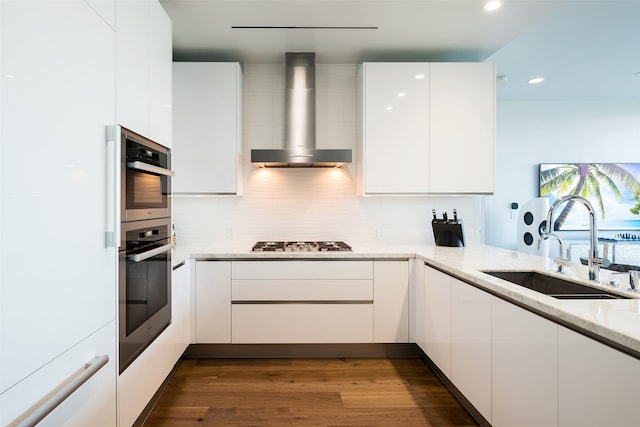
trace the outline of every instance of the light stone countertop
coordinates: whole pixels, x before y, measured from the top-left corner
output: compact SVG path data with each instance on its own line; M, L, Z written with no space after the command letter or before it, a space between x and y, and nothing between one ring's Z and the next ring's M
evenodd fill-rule
M438 247L431 245L399 245L379 244L370 246L353 245L353 252L309 253L278 253L252 252L244 246L240 248L231 246L224 247L189 249L177 247L174 253L174 266L177 259L298 259L302 258L327 259L417 259L488 292L522 306L538 314L616 347L635 357L640 359L640 294L628 290L628 275L601 270L601 285L587 281L587 266L573 264L566 268L566 275L553 274L553 264L551 259L490 246L478 245L461 248ZM611 292L629 296L633 299L605 300L594 299L584 300L568 300L556 299L483 273L488 270L532 270L557 276ZM619 284L618 288L607 284L612 278Z

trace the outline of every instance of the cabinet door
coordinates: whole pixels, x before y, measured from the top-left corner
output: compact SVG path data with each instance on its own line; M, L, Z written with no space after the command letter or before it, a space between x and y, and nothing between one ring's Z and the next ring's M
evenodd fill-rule
M159 2L155 0L149 4L149 72L148 84L150 89L148 102L149 118L149 138L169 148L172 148L172 62L172 25L170 19Z
M456 279L452 279L451 370L451 379L456 386L482 415L491 422L491 295L483 291Z
M381 343L408 342L409 328L409 273L407 261L374 261L374 342Z
M176 329L174 341L176 360L180 357L188 345L190 340L190 278L189 263L187 259L183 264L178 264L174 269L172 273L172 325Z
M115 319L116 250L105 247L106 199L106 163L105 126L115 123L115 33L94 10L83 1L47 2L1 1L2 37L1 119L2 123L0 213L2 264L0 286L0 393L12 388ZM32 404L51 390L43 386L29 391L41 395L32 401L23 398L21 404ZM24 162L26 152L30 153L27 168Z
M362 146L363 158L359 178L363 181L361 186L365 194L404 193L428 193L429 186L429 63L364 63L361 68L362 104L363 113ZM393 168L393 173L388 172Z
M575 426L630 426L638 424L637 406L633 403L640 384L640 360L634 358L570 330L560 326L559 340L559 425L568 427Z
M176 175L172 184L175 193L225 194L241 194L240 176L241 172L241 125L242 73L238 63L178 63L173 63L173 90L174 136L173 165Z
M527 426L535 427L544 426L556 426L558 422L558 325L498 298L492 297L492 425L496 427Z
M116 333L114 320L51 361L46 365L10 389L0 395L0 426L17 425L12 422L20 415L29 413L30 406L48 395L58 391L71 380L76 379L86 370L88 362L96 362L94 358L107 356L109 360L37 425L43 427L55 427L59 426L80 427L90 426L109 427L116 425L116 372L117 359L115 338Z
M425 343L426 347L425 352L429 357L448 378L451 378L451 277L441 272L430 267L425 267L425 312L424 316L425 326Z
M423 262L416 259L413 261L412 270L412 285L410 299L411 303L410 318L411 324L410 332L413 336L409 338L414 342L426 353L426 341L425 328L426 324L425 319L426 314L425 297L425 281L424 277L426 269Z
M195 298L196 304L195 311L195 337L196 343L231 343L231 261L197 261L195 276Z
M116 13L116 21L118 48L117 53L117 119L119 124L143 135L148 136L149 126L149 100L150 96L149 73L150 66L149 59L149 5L152 0L121 0L117 2Z
M429 158L430 186L430 193L494 193L495 157L495 71L493 63L432 63L430 69L430 154Z
M373 309L371 303L353 304L312 304L308 303L272 304L232 304L233 344L290 343L373 343Z

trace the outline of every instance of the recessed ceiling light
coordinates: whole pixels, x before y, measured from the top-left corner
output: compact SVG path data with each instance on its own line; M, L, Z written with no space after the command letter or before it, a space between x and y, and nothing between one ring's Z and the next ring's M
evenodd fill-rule
M417 74L415 77L415 79L419 80L420 79L424 79L425 77L425 75L423 74Z
M393 106L388 106L387 105L386 110L389 111L393 110Z
M406 95L406 93L404 92L400 92L396 95L399 97L405 97Z
M501 6L501 1L497 0L492 0L485 3L484 8L485 11L493 11L499 9Z
M528 81L529 84L536 84L540 83L544 81L544 78L540 77L536 77L538 78L533 78Z

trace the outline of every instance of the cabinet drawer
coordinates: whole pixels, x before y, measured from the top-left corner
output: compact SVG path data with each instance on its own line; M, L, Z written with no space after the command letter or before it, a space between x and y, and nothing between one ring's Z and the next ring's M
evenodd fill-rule
M232 343L251 343L255 344L266 343L369 343L373 342L373 304L237 304L232 306Z
M232 301L373 301L373 280L346 280L342 279L332 280L312 280L308 279L272 280L232 280Z
M232 263L232 279L244 280L295 279L329 279L333 280L344 279L373 279L373 261L352 261L302 260L280 260L278 261L238 261Z
M116 425L116 371L117 358L115 337L117 336L115 320L113 320L84 339L17 384L0 395L0 426L14 425L14 421L22 415L29 413L36 407L42 406L46 398L59 391L73 379L77 379L86 368L86 364L96 356L107 355L109 359L106 365L102 367L41 421L37 426L48 427L55 426L82 427L86 426L109 427Z

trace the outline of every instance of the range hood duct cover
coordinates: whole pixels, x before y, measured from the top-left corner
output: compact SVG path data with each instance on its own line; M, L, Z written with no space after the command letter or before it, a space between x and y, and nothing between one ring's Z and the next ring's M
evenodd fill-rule
M315 138L316 133L315 118L315 53L286 53L285 100L285 125L286 143L284 149L251 149L251 162L259 167L342 167L352 162L352 153L350 149L316 149Z

